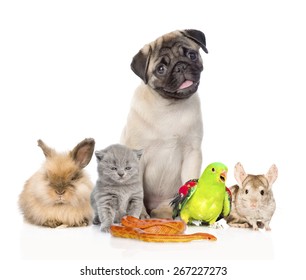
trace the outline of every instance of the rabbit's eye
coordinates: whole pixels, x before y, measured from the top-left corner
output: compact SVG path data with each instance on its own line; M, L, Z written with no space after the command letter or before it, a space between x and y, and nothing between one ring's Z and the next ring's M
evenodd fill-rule
M80 178L80 174L78 173L76 173L76 175L75 173L71 179L73 181L74 181Z
M261 190L260 193L263 197L264 194L264 190Z
M245 194L249 194L247 193L249 192L246 188L245 193Z

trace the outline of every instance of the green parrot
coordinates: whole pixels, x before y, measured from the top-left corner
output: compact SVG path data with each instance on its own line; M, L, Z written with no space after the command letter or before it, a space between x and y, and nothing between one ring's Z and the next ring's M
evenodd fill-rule
M231 194L229 189L225 185L228 169L223 163L216 162L207 166L199 179L191 180L181 187L177 195L170 203L173 208L173 218L180 216L183 221L187 224L192 222L194 220L200 221L204 224L212 225L218 220L229 215L231 208Z

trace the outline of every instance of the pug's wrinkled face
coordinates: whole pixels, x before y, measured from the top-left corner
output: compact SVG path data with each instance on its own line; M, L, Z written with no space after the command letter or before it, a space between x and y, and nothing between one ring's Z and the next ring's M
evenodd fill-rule
M180 99L188 98L197 91L200 81L200 76L203 69L202 60L199 51L200 47L207 53L205 38L204 34L200 31L194 30L185 30L172 32L160 37L153 42L147 45L135 56L131 65L132 69L138 76L142 78L145 83L165 98Z

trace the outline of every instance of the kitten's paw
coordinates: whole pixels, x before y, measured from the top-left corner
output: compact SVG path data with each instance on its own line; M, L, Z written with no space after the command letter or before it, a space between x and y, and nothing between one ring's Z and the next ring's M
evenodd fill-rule
M150 216L147 212L145 208L146 207L143 207L140 215L139 218L143 220L144 219L150 219Z
M142 220L146 219L150 219L150 215L146 213L141 213L139 218Z
M100 230L101 232L108 233L110 232L110 226L101 225Z
M92 223L95 225L99 225L101 223L99 218L98 215L94 217Z

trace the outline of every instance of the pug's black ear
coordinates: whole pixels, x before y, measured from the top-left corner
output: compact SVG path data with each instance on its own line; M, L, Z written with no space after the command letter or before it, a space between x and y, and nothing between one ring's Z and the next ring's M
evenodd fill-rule
M192 29L187 29L182 31L181 31L183 35L197 43L204 51L206 53L208 53L208 51L206 47L206 39L204 33L198 30Z
M134 56L131 64L131 68L135 74L141 78L144 82L146 85L148 81L147 74L147 72L152 51L151 46L147 45L142 49Z

